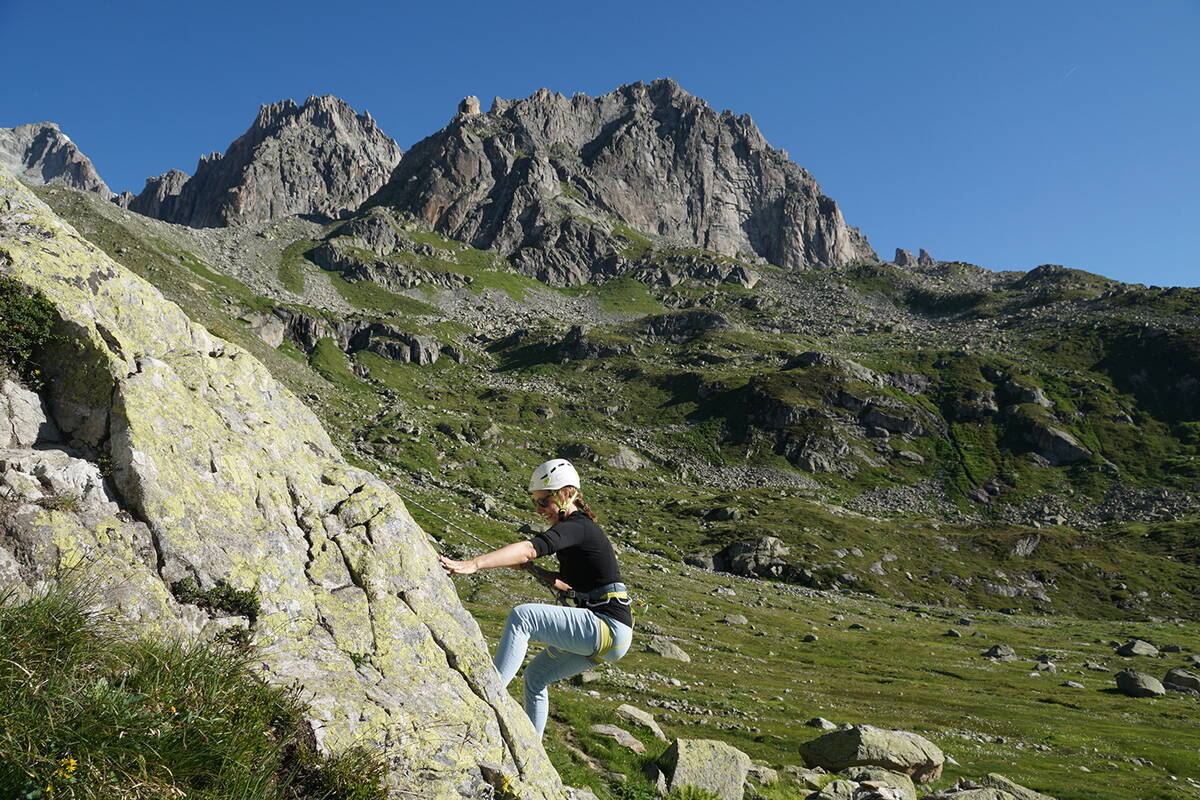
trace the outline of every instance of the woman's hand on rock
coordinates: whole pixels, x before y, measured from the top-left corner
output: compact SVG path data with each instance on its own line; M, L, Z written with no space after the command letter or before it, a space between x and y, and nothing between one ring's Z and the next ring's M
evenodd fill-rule
M443 555L438 557L441 566L453 575L471 575L478 571L478 567L473 559L468 561L456 561Z

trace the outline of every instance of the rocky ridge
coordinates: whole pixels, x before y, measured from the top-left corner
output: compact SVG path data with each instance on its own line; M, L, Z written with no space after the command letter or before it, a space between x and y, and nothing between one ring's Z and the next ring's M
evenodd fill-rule
M378 126L368 111L358 114L342 100L329 96L310 97L301 107L290 99L261 107L253 125L223 153L202 157L190 179L176 169L148 181L143 191L129 202L129 208L163 220L198 227L218 227L273 220L295 214L337 219L354 209L381 186L401 158L401 150Z
M822 194L813 177L767 143L748 115L720 114L667 78L645 84L636 82L595 98L576 93L571 99L544 89L523 100L496 99L488 113L480 113L477 99L468 97L447 127L411 148L389 181L371 201L411 214L434 230L477 247L510 255L520 270L554 286L584 283L593 275L623 272L639 260L630 247L639 243L622 226L653 236L674 247L706 249L739 260L765 260L790 270L877 260L865 237L845 223L835 201Z

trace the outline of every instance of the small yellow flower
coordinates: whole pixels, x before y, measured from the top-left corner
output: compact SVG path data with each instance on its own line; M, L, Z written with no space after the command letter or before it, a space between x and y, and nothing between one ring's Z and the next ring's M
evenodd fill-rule
M177 713L176 708L175 706L171 705L169 708L170 713L174 714Z

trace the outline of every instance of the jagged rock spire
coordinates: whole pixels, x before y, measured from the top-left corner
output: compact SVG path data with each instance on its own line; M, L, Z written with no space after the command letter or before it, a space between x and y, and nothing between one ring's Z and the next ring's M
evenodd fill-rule
M313 214L334 219L353 210L382 185L402 155L399 146L382 132L369 113L358 114L341 99L330 96L309 97L301 107L290 99L261 106L252 126L222 154L215 153L201 158L193 176L181 184L178 179L183 173L174 171L150 180L129 207L151 216L196 227L215 227L276 219L293 214Z

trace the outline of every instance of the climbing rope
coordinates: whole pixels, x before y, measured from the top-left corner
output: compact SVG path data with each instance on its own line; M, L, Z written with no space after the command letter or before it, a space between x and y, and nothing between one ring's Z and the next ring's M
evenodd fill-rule
M486 552L497 549L461 526L444 517L426 506L408 496L393 485L393 490L406 502L419 508L454 529L464 534L484 547ZM567 594L541 582L538 578L538 582L550 590L559 604L566 604ZM521 569L537 577L533 570L525 567L532 567L532 565L527 565Z

